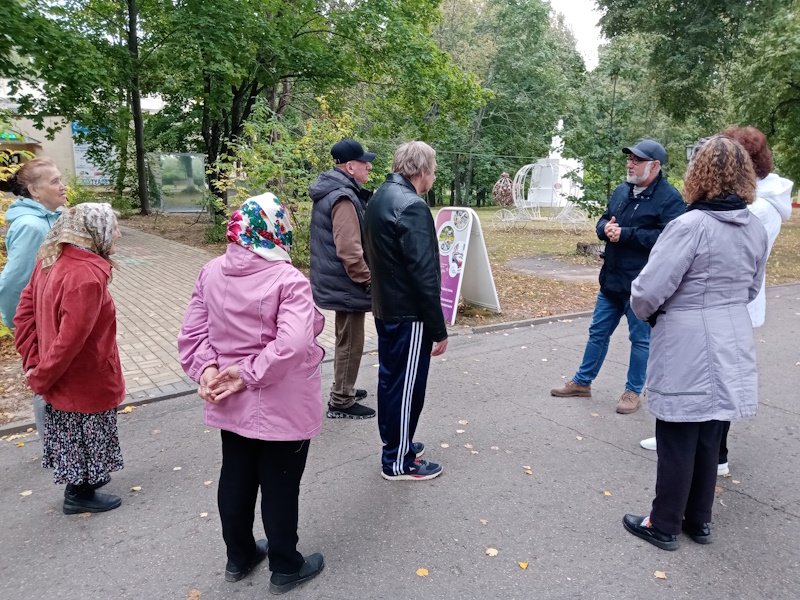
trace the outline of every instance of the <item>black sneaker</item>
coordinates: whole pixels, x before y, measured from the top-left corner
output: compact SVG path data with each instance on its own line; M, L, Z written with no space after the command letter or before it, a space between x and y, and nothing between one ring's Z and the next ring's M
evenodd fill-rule
M674 551L678 549L679 545L676 535L668 534L659 530L647 520L647 524L642 524L646 517L626 514L623 519L623 524L626 530L638 537L664 550Z
M361 389L355 389L355 393L354 396L356 401L361 400L367 397L368 393L367 390Z
M82 490L83 486L74 486L68 485L65 491L64 496L63 510L64 514L98 513L113 510L121 505L121 498L115 495L96 492L90 488L87 490Z
M244 569L240 569L230 560L228 560L225 571L225 580L229 582L236 582L242 579L247 575L261 562L268 556L268 541L264 539L256 541L256 554L247 565Z
M271 575L269 588L271 593L276 595L285 593L304 582L316 577L324 568L324 560L322 555L317 552L306 557L303 564L298 572L294 574L286 574L274 573Z
M425 447L423 443L419 442L412 442L412 448L415 453L416 457L416 458L420 458L424 453Z
M441 465L420 459L416 459L409 468L408 473L402 473L397 475L393 474L389 474L382 470L381 473L383 478L391 481L398 480L427 480L432 479L438 476L442 473L442 469Z
M708 544L712 543L712 537L709 524L707 523L695 524L684 521L682 524L682 530L694 541L699 544Z
M376 411L368 407L363 406L355 402L353 405L347 408L343 408L333 407L330 403L328 406L328 410L326 416L333 419L366 419L375 417Z

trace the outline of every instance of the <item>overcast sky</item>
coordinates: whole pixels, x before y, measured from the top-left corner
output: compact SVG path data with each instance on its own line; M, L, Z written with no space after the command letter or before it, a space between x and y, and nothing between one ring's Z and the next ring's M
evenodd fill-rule
M567 23L571 28L577 40L577 49L584 58L588 70L594 69L598 62L597 48L603 41L597 22L602 14L596 7L595 0L551 0L551 4L554 10L563 14Z

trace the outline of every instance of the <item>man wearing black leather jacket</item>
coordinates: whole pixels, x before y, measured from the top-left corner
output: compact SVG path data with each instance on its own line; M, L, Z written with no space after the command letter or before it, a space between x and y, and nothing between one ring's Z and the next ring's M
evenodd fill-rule
M372 272L372 308L379 340L378 423L383 446L382 459L382 476L388 480L429 480L441 474L442 466L419 458L425 450L422 443L412 441L424 401L430 358L444 353L447 346L447 331L440 302L441 282L438 246L433 218L427 204L420 196L430 190L435 179L435 150L423 142L413 141L401 145L395 153L392 171L367 206L364 217L365 252Z

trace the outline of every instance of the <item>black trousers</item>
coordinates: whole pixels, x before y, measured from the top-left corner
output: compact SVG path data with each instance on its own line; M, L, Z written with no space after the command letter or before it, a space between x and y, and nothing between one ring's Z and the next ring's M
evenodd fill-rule
M269 544L270 571L283 574L297 573L303 563L303 557L297 550L298 501L300 480L304 472L310 441L268 441L246 438L235 433L221 430L223 459L218 492L218 502L224 540L226 544L228 559L240 568L244 568L255 555L256 549L253 532L255 505L259 488L261 488L261 509L263 524Z
M651 522L663 532L676 535L680 533L683 519L692 524L710 523L714 498L721 437L723 428L723 421L713 421L690 423L679 423L656 420L656 434L658 458L656 492L650 515Z
M723 430L721 438L720 446L718 464L724 464L728 462L728 453L727 440L731 422L729 421L723 421Z
M382 466L384 473L392 475L406 473L416 458L412 445L413 439L424 402L433 341L422 322L387 323L375 317L376 329L378 336L379 369L377 395L379 432L383 443Z

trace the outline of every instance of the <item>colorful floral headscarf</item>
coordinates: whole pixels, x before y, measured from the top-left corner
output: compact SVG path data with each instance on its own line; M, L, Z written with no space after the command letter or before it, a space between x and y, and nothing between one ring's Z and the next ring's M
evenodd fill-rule
M113 242L113 236L117 223L116 217L110 204L106 203L84 203L72 207L66 208L48 233L37 254L37 260L43 260L43 268L48 268L53 265L61 254L63 244L71 244L85 248L95 253L114 265L110 258L110 253Z
M234 212L230 218L227 230L227 240L242 246L267 260L274 261L291 261L289 254L292 242L292 226L288 210L276 196L270 193L266 193L250 198L242 204L240 208Z

